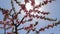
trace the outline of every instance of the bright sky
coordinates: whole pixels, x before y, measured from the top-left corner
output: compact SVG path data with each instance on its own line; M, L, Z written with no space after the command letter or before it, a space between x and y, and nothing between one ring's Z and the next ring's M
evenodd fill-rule
M53 1L53 2L41 7L39 10L49 12L51 13L47 16L46 14L46 17L53 18L55 19L56 17L59 21L60 19L60 15L59 17L60 11L60 0L55 0L57 1ZM39 24L34 28L37 28L37 30L42 27L49 25L47 24L52 24L52 22L39 19L35 18L35 20L34 18L32 22L28 22L24 24L19 26L19 28L22 27L27 26L31 23L33 23L33 24L37 21L39 21ZM60 25L56 26L53 28L46 29L45 31L39 33L42 34L49 34L53 33L56 34L60 34L60 30L59 32L60 28ZM12 1L8 0L0 0L0 6L1 8L10 9L11 8L11 4L9 3ZM27 2L26 7L28 11L31 9L32 9L32 7L29 2L28 4ZM14 2L15 8L16 6L16 11L18 11L20 7ZM25 30L21 30L20 32L19 30L20 34L25 34L27 32ZM35 0L36 4L40 4L38 3L44 1L42 0L37 0L36 1ZM0 10L0 20L4 19L3 18L3 16ZM25 14L22 14L17 18L21 19ZM1 30L0 28L0 34L3 34L4 30L3 29ZM36 32L32 32L32 31L28 34L34 34ZM17 0L20 1L23 3L25 3L23 1L25 0ZM7 30L7 32L10 32L10 30ZM24 13L23 11L22 13ZM0 26L1 26L1 25L0 24Z

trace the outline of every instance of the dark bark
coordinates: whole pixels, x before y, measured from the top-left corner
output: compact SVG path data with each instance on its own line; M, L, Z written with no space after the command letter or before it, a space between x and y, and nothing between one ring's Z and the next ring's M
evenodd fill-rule
M17 25L15 23L15 34L19 34L17 32Z

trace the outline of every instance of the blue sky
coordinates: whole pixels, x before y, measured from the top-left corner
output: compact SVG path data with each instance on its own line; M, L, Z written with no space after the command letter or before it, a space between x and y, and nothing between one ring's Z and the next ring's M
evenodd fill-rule
M60 0L57 0L53 1L53 2L48 4L44 6L42 6L41 10L43 11L47 11L51 13L48 15L46 15L46 17L53 18L55 19L56 17L59 21L60 19L60 14L59 16L60 12ZM49 34L53 33L56 34L60 34L60 30L59 32L60 28L60 25L56 26L53 27L55 28L50 28L45 30L45 31L39 33L42 34ZM11 0L0 0L0 7L3 8L7 9L11 9L11 3L10 5ZM42 27L49 25L47 24L52 24L52 22L39 19L36 20L39 21L39 24L34 28L37 28L37 30ZM20 7L14 2L15 8L16 6L16 11L18 11ZM20 25L19 29L21 27L28 26L30 23L27 23L23 25ZM0 10L0 20L2 20L4 18ZM25 34L27 32L24 30L19 31L21 34ZM4 32L2 28L2 31L0 28L0 34ZM35 23L36 19L36 18L31 22L32 24L32 22ZM35 33L31 31L29 34L33 34ZM23 0L17 0L20 1L23 3ZM19 18L19 19L23 18L21 17L23 16L20 17ZM36 2L41 1L39 0ZM22 14L23 15L24 17L24 14ZM8 31L10 31L9 29ZM0 24L0 26L1 26L1 25Z

